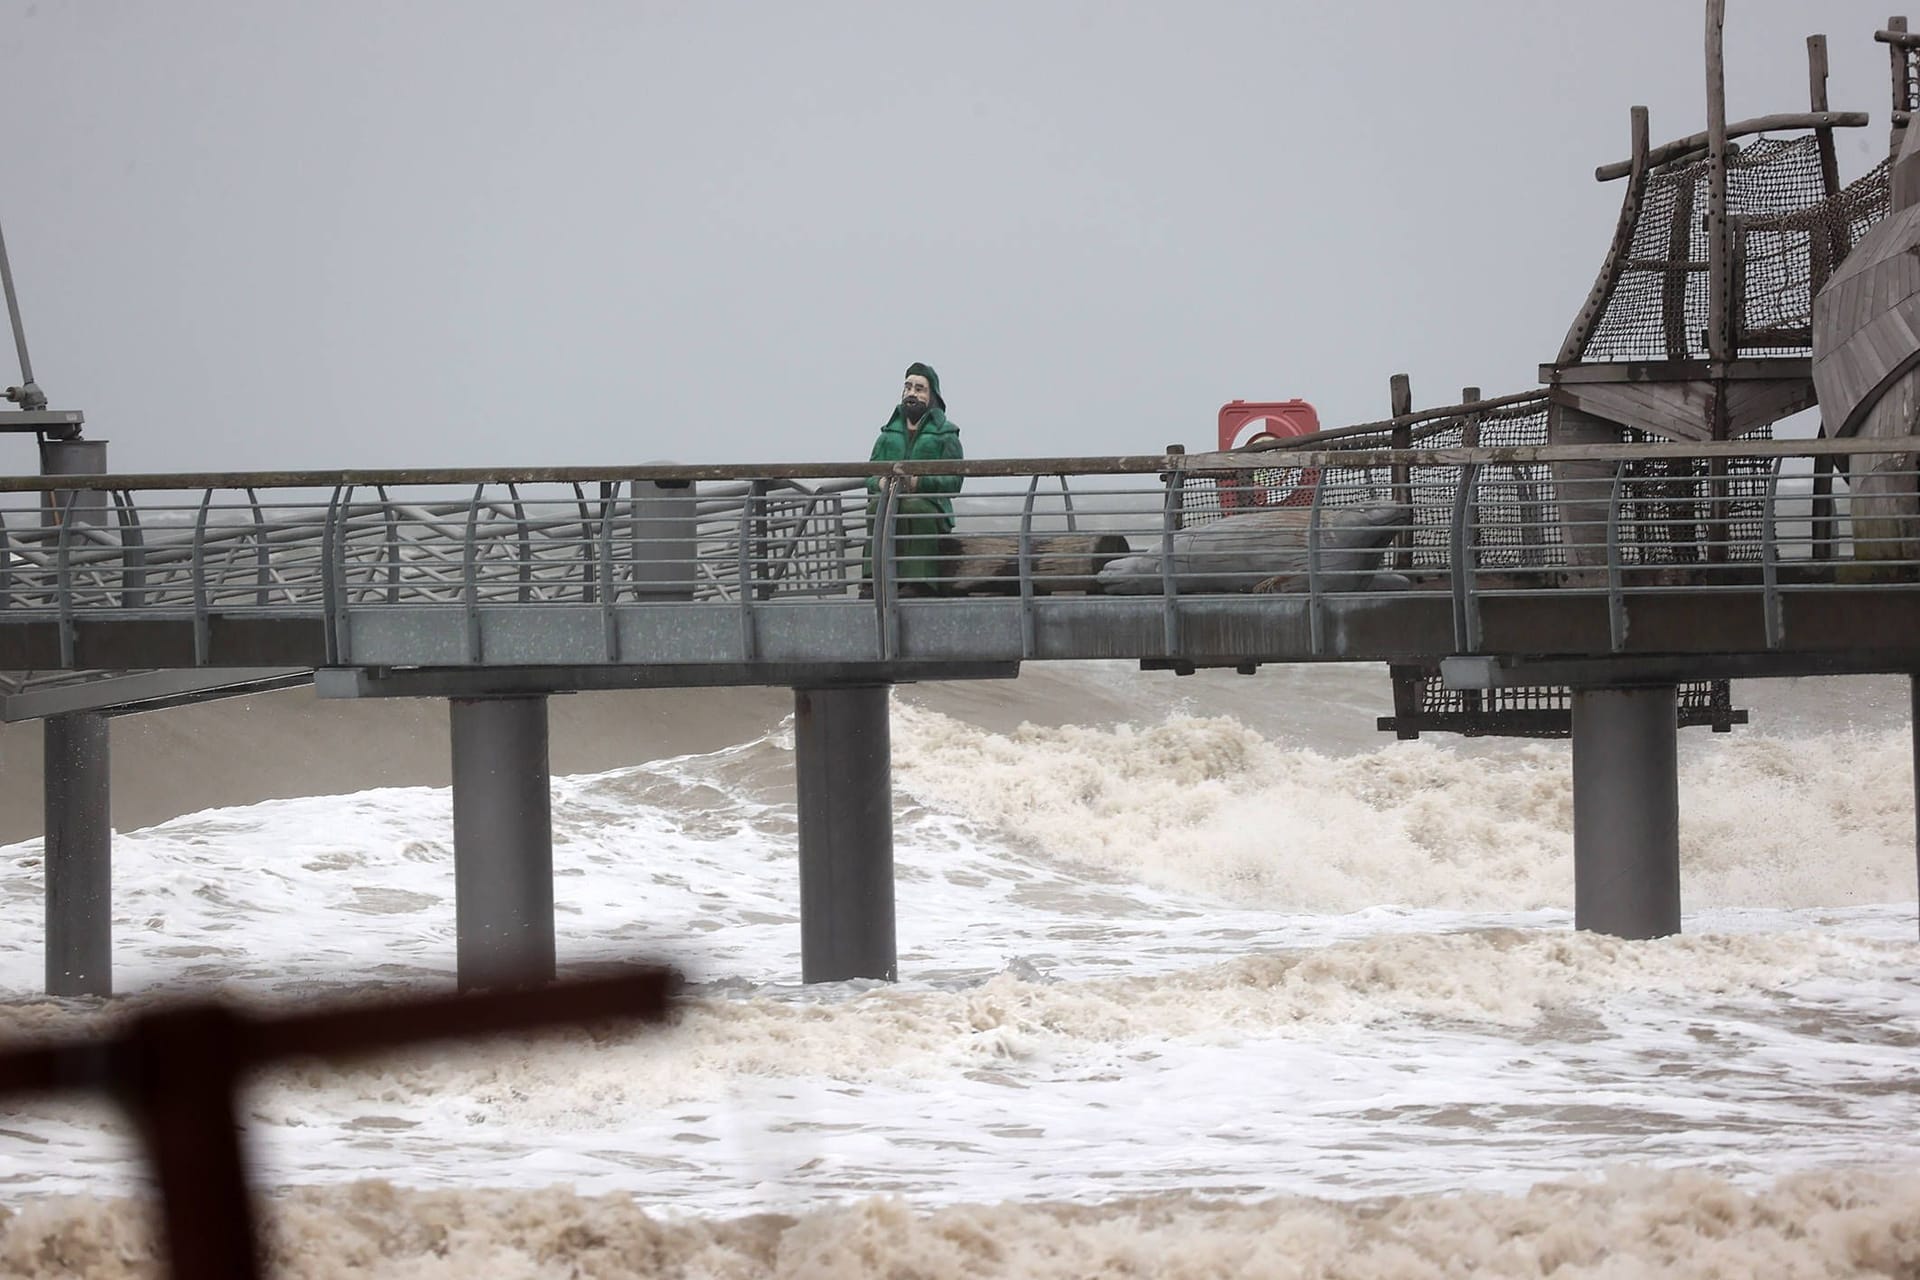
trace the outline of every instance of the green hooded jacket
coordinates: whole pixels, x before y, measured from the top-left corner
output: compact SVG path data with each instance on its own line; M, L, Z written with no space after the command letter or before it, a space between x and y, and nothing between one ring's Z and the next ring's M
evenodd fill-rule
M898 407L882 429L871 451L870 462L956 460L963 458L958 429L938 406L929 406L922 418L910 445L904 410ZM901 502L922 498L943 517L941 533L951 530L952 512L951 495L960 492L963 477L956 475L928 476L922 475L913 494L901 494ZM867 490L877 493L882 485L878 477L868 477Z

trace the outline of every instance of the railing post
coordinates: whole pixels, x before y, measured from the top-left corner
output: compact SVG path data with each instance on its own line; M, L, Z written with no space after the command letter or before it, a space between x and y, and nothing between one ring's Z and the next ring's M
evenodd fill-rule
M736 532L737 544L737 588L740 622L742 662L753 662L757 654L757 641L753 609L757 594L754 585L758 557L754 551L762 545L761 539L750 533L755 525L753 513L756 499L763 499L765 492L764 482L754 481L742 497L741 515Z
M1178 576L1174 568L1174 535L1181 522L1181 500L1185 473L1176 469L1162 474L1163 492L1161 541L1161 573L1164 651L1167 659L1175 659L1179 655L1181 638L1177 604L1179 593ZM1166 450L1169 455L1184 454L1184 446L1169 445Z
M213 490L209 487L203 493L194 522L190 561L194 604L194 657L197 665L207 665L210 659L210 601L206 578L205 538Z
M1617 460L1613 466L1613 477L1608 506L1606 538L1607 595L1611 652L1622 652L1626 643L1629 624L1623 596L1623 550L1620 539L1620 519L1626 462Z
M616 606L617 591L613 560L613 529L618 503L618 482L601 482L599 520L595 538L596 549L595 568L598 595L602 619L603 650L609 663L620 659L620 644Z
M339 525L343 491L350 498L352 486L335 486L330 497L322 529L321 570L322 605L325 620L323 630L328 665L339 665L345 661L350 643L347 631L344 573L344 552L339 545L343 540Z
M1784 458L1777 457L1772 460L1764 502L1761 545L1763 601L1763 620L1766 644L1769 651L1779 650L1784 642L1782 604L1779 591L1777 529L1777 508L1780 477Z
M1394 462L1389 471L1394 505L1412 510L1412 466L1406 462ZM1399 373L1390 378L1390 417L1395 419L1412 414L1412 397L1409 374ZM1395 535L1392 544L1394 549L1386 561L1386 569L1396 571L1412 568L1414 531L1411 527ZM1390 434L1390 447L1396 451L1408 451L1412 445L1411 426L1403 424L1393 427Z
M1017 566L1021 614L1022 656L1025 660L1034 656L1036 644L1036 621L1034 613L1034 588L1032 567L1032 523L1040 478L1037 474L1030 479L1023 507L1017 547Z
M1833 558L1835 553L1834 543L1835 531L1833 485L1836 468L1834 455L1822 453L1815 456L1810 505L1810 523L1811 559L1826 560ZM1818 438L1827 439L1823 422Z
M479 611L477 562L478 556L478 521L486 485L476 485L467 513L462 559L462 595L466 627L467 659L470 664L479 665L483 657L483 641Z
M1323 611L1324 607L1320 568L1321 533L1325 486L1325 468L1319 468L1315 474L1307 531L1307 547L1309 630L1310 652L1316 657L1324 655L1325 647Z
M750 512L757 508L757 513L752 520L751 558L754 568L753 577L758 584L753 593L754 598L763 600L771 598L775 588L770 578L770 524L769 505L770 483L764 479L750 482L746 500ZM748 554L749 544L743 539L742 554Z
M873 591L880 628L879 642L881 661L891 661L897 656L898 636L896 557L894 530L898 478L889 475L882 482L877 525L871 554L873 566Z

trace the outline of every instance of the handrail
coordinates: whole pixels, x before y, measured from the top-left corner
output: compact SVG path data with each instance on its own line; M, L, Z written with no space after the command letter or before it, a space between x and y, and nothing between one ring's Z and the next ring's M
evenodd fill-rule
M732 464L692 467L473 468L447 471L366 471L121 474L86 477L89 489L195 491L206 488L325 489L337 486L558 484L621 480L801 479L858 472L878 479L929 476L1025 479L1036 473L1108 476L1252 470L1274 466L1265 449L1219 452L923 461L886 464ZM1383 467L1393 465L1458 465L1468 461L1506 465L1579 461L1703 458L1890 454L1920 450L1920 436L1860 439L1748 440L1614 444L1554 444L1396 449L1286 450L1291 467ZM1429 421L1546 398L1543 392L1476 402L1354 429L1372 431L1413 420ZM73 476L0 476L0 493L39 493L73 488Z

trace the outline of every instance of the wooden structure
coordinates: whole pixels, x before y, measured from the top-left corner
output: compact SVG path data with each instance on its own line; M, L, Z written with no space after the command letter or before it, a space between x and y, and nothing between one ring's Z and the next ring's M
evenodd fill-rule
M1596 170L1598 180L1627 179L1619 221L1597 279L1554 360L1539 371L1554 407L1548 430L1552 442L1573 444L1642 439L1725 440L1765 431L1776 421L1819 404L1813 375L1814 304L1888 205L1888 171L1884 165L1845 189L1840 184L1833 130L1868 124L1866 114L1829 110L1825 36L1808 38L1809 110L1728 123L1725 118L1721 37L1725 0L1708 0L1706 39L1708 128L1703 132L1653 147L1645 108L1632 109L1631 158ZM1605 479L1591 467L1571 463L1555 470L1557 485L1596 485ZM1708 501L1724 497L1721 476L1707 476ZM1569 527L1562 537L1574 549L1583 541ZM1572 564L1595 564L1594 556L1574 554Z
M1920 134L1905 127L1915 95L1915 55L1920 52L1920 34L1909 33L1903 20L1895 20L1876 37L1890 47L1894 93L1890 213L1863 237L1815 299L1813 335L1813 377L1830 434L1840 438L1883 438L1913 434L1920 409L1920 249ZM1881 561L1912 557L1920 546L1920 504L1914 477L1916 459L1911 453L1861 457L1851 492L1855 559Z

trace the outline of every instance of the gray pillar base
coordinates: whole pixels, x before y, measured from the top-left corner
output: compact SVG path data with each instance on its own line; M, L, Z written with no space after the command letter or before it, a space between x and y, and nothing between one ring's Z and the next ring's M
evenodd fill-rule
M45 940L45 981L47 994L59 996L103 996L112 994L111 927L110 737L108 717L94 712L51 716L43 721Z
M461 990L533 986L552 980L555 970L555 950L547 702L544 697L450 699L458 982Z
M1680 932L1676 690L1671 686L1643 688L1575 689L1572 695L1572 754L1575 862L1575 928L1633 939L1660 937Z
M798 814L803 983L863 978L897 979L888 686L795 689L795 744Z

